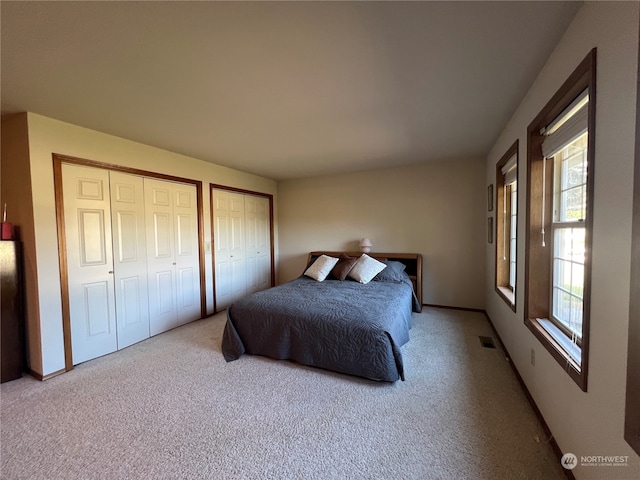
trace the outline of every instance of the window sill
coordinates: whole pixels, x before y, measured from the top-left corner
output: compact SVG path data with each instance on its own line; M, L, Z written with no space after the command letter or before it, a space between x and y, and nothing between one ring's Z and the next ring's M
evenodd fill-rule
M542 344L583 391L587 392L586 369L582 361L582 352L580 347L572 343L568 337L548 319L537 318L535 319L526 319L525 323L535 336L539 339Z
M510 289L506 287L500 286L496 286L496 291L499 295L508 305L516 313L515 296L514 292Z
M539 324L556 342L569 357L571 357L570 360L574 362L578 369L581 362L581 350L579 346L575 344L555 325L550 320L538 318L537 320Z

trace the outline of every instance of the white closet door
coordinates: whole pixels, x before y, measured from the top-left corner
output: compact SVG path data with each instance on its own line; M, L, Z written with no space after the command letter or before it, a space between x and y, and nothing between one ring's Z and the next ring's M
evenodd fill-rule
M235 301L246 295L247 291L246 241L245 232L245 210L244 195L240 194L230 193L231 243L230 255L231 275L231 302Z
M246 294L246 265L245 242L245 218L244 195L222 190L214 189L213 193L215 266L216 306L217 311L227 308L233 302Z
M69 298L73 365L113 352L117 349L114 290L110 204L109 174L107 170L63 164L62 175Z
M213 218L214 260L214 268L216 309L221 310L227 307L230 303L231 291L231 266L230 262L231 254L231 219L229 209L229 197L226 191L213 190L212 197Z
M199 248L198 241L197 218L197 191L195 185L173 184L174 215L176 279L177 287L176 293L178 324L183 324L200 318Z
M115 281L115 297L117 325L117 346L121 349L150 337L146 246L143 179L137 176L114 171L110 173L111 203Z
M246 246L247 268L247 290L250 293L266 289L270 286L270 272L271 268L270 259L270 247L269 202L267 198L257 196L247 195L245 198L245 217L247 237Z
M172 198L173 200L172 183L158 180L145 178L144 183L145 207L145 218L147 245L147 263L149 283L149 300L150 334L155 335L177 326L177 313L175 293L176 288L175 271L175 254Z

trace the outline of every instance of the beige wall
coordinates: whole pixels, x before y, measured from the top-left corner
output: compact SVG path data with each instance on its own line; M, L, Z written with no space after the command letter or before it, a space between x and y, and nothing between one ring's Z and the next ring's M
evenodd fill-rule
M41 362L39 366L36 352L31 353L31 368L44 376L64 369L64 354L58 257L52 159L52 153L56 153L203 181L204 233L206 242L211 242L209 182L275 195L278 188L275 181L252 175L109 135L30 113L27 114L33 209L34 241L33 262L36 257L37 292L29 292L30 298L37 297L39 319L30 318L29 323L37 323L40 329ZM207 304L209 312L213 310L212 256L208 253L205 258ZM277 247L277 227L275 246Z
M520 143L519 198L518 285L524 285L524 255L526 159L526 130L528 125L592 48L597 46L597 82L595 175L590 346L588 392L583 393L523 324L524 291L517 289L517 312L513 313L493 290L494 250L486 248L487 268L486 303L488 312L515 364L562 450L579 456L594 455L629 455L629 467L579 467L572 471L578 479L634 478L640 470L640 459L623 439L630 279L631 232L636 91L638 48L639 3L586 2L490 152L486 164L486 183L494 183L495 165L507 148L519 137ZM530 362L531 348L536 351L535 367Z
M423 254L423 303L484 309L484 294L486 226L486 196L483 161L476 159L467 159L449 162L432 162L421 165L279 182L280 282L291 280L304 272L307 252L315 250L357 250L360 237L370 237L374 245L373 250L380 252L410 252Z

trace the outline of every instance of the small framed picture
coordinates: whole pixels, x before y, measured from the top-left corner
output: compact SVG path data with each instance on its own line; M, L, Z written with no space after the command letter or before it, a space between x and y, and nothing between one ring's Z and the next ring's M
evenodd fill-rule
M493 243L493 217L488 217L487 223L487 227L488 243Z
M488 185L487 198L488 211L493 211L493 184Z

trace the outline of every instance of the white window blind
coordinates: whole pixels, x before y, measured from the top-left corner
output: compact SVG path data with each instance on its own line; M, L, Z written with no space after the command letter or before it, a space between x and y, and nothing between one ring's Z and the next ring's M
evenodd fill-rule
M588 89L585 89L571 104L546 127L541 130L545 137L542 146L542 153L545 158L550 158L565 146L570 143L588 130L588 102L589 100Z

